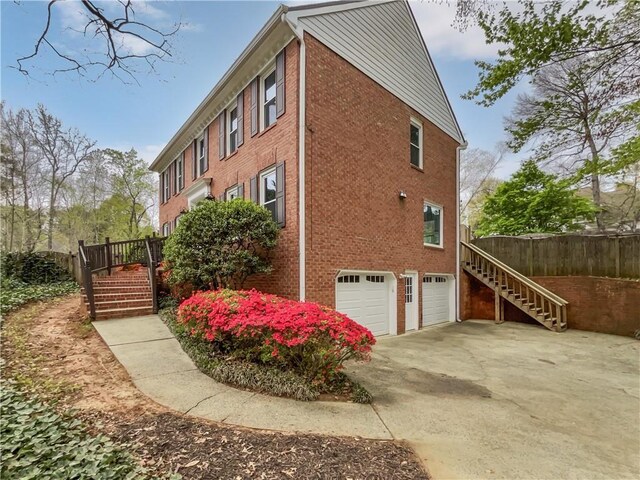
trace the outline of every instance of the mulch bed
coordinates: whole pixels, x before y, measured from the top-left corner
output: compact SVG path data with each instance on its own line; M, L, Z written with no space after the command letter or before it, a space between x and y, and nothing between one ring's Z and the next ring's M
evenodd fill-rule
M199 420L186 416L168 412L157 414L151 414L129 420L106 418L101 430L106 430L112 439L133 445L137 456L146 467L158 473L175 472L187 479L378 479L418 480L428 478L410 448L396 442L315 435L288 434L231 427ZM94 418L91 423L100 424L100 418Z
M7 362L2 372L4 379L21 375L29 378L35 394L47 396L51 380L73 388L55 388L55 397L63 408L73 407L92 431L109 435L115 441L131 444L133 452L142 464L158 474L177 472L186 480L197 479L404 479L419 480L428 478L417 458L409 447L397 442L317 435L271 432L229 426L173 412L155 403L136 389L127 374L95 331L83 323L79 308L79 296L34 305L11 314L5 318L2 340L2 358Z

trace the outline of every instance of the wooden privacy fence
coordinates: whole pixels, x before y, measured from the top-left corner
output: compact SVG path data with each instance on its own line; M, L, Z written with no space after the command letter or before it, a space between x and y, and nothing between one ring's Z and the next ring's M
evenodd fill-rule
M619 278L640 278L640 233L630 235L564 235L544 237L525 237L497 236L474 239L472 243L522 274L529 276L595 276Z

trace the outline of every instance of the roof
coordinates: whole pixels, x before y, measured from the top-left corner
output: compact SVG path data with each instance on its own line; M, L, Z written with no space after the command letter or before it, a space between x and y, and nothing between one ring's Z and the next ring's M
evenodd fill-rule
M151 165L150 170L161 171L186 148L215 117L239 90L247 85L262 68L258 65L251 67L249 60L259 56L260 50L272 50L276 47L282 48L295 37L293 29L307 31L326 45L420 113L461 144L465 142L463 135L432 61L407 0L352 0L348 1L334 1L293 6L280 5L265 24L209 93L166 145ZM399 39L394 33L399 23L409 34ZM383 51L387 65L381 65L379 51ZM375 43L379 49L363 48ZM363 38L367 39L366 45L357 45ZM233 84L237 90L231 92Z

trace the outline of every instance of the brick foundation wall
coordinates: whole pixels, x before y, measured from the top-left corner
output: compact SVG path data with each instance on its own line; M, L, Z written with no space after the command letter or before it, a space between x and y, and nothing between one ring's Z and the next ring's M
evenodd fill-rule
M273 272L269 275L252 276L244 286L297 299L298 295L298 191L297 187L298 165L298 99L299 47L297 41L293 41L286 47L285 68L285 113L277 119L276 124L252 137L250 127L250 85L244 89L244 143L233 153L220 161L218 155L218 121L217 117L209 126L209 170L199 178L212 178L211 194L217 199L228 188L238 184L244 184L244 198L249 200L250 190L249 179L276 162L285 162L285 196L286 226L281 229L278 244L273 254ZM183 194L176 194L167 203L160 205L160 224L173 221L180 213L188 207L187 197ZM189 147L185 151L185 191L193 184L192 175L193 150Z
M456 273L456 142L397 98L307 33L305 39L307 51L306 92L306 210L307 214L306 251L307 261L306 296L308 300L335 306L335 278L340 269L391 271L398 278L397 293L398 334L404 332L404 282L398 276L406 270L418 271L420 280L424 273ZM444 249L423 247L423 204L426 200L442 206L444 217ZM409 128L411 116L423 121L424 171L410 166ZM402 189L408 197L403 200L398 197Z
M560 277L531 277L531 279L568 301L568 328L627 336L633 336L635 331L640 329L640 282L633 280L616 279L602 277L562 276ZM466 273L462 277L461 318L465 320L475 318L494 320L494 292ZM537 323L518 309L507 302L505 306L505 316L507 321L523 321L530 323Z

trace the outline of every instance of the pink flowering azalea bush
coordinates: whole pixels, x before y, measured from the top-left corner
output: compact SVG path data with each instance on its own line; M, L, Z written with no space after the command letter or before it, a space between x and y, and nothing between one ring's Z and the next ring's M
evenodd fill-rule
M312 382L325 384L331 381L342 368L345 361L351 359L368 360L375 339L369 330L337 311L315 303L295 301L253 290L239 291L222 289L213 291L198 292L183 302L178 309L177 320L190 336L204 339L215 344L220 351L258 363L280 366L292 370Z

